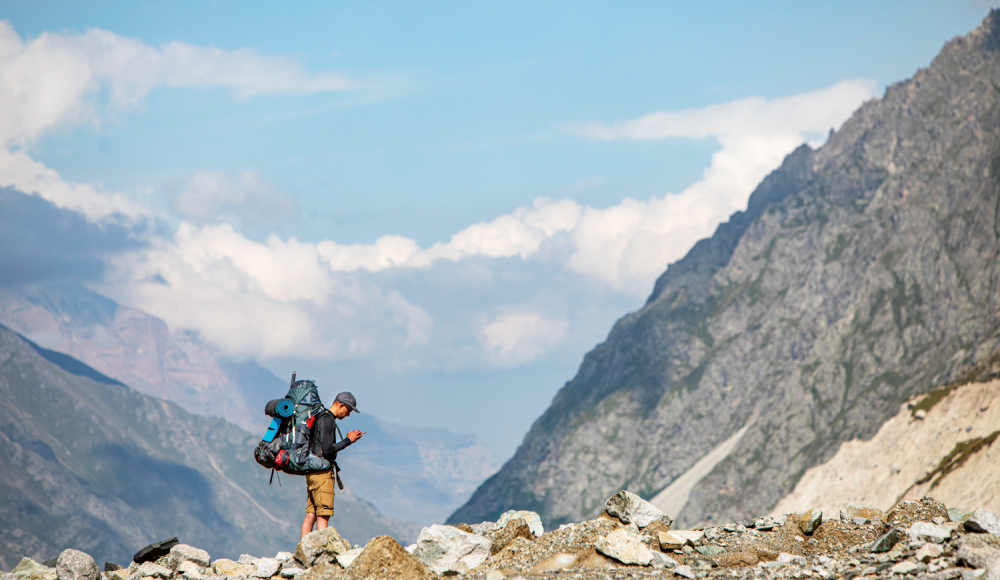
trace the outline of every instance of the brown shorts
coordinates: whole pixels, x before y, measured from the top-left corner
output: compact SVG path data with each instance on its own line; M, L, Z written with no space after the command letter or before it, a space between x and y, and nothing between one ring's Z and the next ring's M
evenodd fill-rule
M307 491L307 513L314 513L318 516L332 516L334 512L335 480L331 472L328 471L306 475Z

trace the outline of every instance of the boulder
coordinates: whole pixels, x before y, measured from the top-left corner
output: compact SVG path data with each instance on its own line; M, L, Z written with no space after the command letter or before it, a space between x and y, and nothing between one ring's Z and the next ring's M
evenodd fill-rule
M184 561L179 564L176 569L176 573L193 580L198 580L202 577L201 570L202 567L195 563L190 561Z
M183 562L188 561L193 562L199 566L207 568L210 564L210 558L207 551L184 544L177 544L170 548L168 559L168 567L177 571L179 565Z
M369 541L361 553L344 572L355 578L363 578L367 580L412 580L431 579L435 577L431 570L419 560L408 552L397 542L389 536L379 536ZM479 537L448 526L437 527L447 527L459 533L475 538ZM488 556L488 546L485 551Z
M346 568L363 552L364 548L355 548L338 555L335 560L341 567Z
M520 537L530 540L534 540L535 536L531 531L526 521L522 519L514 519L509 521L502 529L490 533L487 537L492 541L491 554L492 555L497 553L512 542L515 538Z
M911 541L916 542L932 542L938 544L942 543L950 538L951 531L945 527L923 521L917 521L912 524L908 531Z
M1000 534L1000 515L993 511L983 508L979 508L970 516L965 521L964 526L967 531L979 533L990 533L995 535Z
M625 524L634 523L641 529L656 521L662 521L669 526L673 521L670 517L639 496L630 492L623 490L610 497L606 502L606 510L609 515L616 517Z
M498 528L497 523L488 521L477 524L471 525L472 533L482 536L487 536Z
M701 546L697 546L695 549L697 552L705 556L713 557L718 556L726 552L726 548L712 544Z
M921 569L926 570L926 566L920 563L908 560L904 560L893 565L891 568L892 573L902 575L920 572Z
M807 535L811 535L822 523L822 511L818 509L810 509L801 515L798 521L799 528Z
M56 567L56 571L58 580L98 580L100 577L100 572L94 559L89 555L83 552L72 549L67 549L60 553L57 560Z
M133 561L139 564L146 562L154 562L164 556L168 555L171 548L179 543L178 537L173 537L168 539L153 543L146 546L134 554Z
M523 519L528 525L530 530L536 537L541 536L544 532L543 524L539 515L535 512L524 510L510 510L501 515L497 522L497 527L502 528L506 526L509 521L516 519Z
M959 562L975 568L1000 571L1000 540L995 536L966 536L959 541L956 555Z
M849 505L842 508L839 513L841 521L848 522L852 522L858 517L870 520L886 521L886 515L881 509L869 506L859 506Z
M17 580L57 580L57 573L54 568L47 567L29 558L25 557L19 563L11 572Z
M942 548L938 545L933 543L926 543L915 552L915 557L919 562L926 563L941 556L943 552Z
M900 541L898 532L894 527L887 532L873 542L870 549L871 552L876 553L887 552Z
M168 568L152 562L144 562L139 565L137 572L141 577L150 577L155 578L168 579L173 575L173 571Z
M678 562L666 554L656 551L651 551L653 558L650 564L655 568L676 568L679 564Z
M971 512L958 508L953 507L947 509L948 517L950 522L963 522L972 515Z
M602 553L625 564L648 566L652 563L653 555L643 542L641 536L626 529L619 528L600 538L595 543L595 548Z
M466 574L491 555L492 541L484 537L462 531L454 527L435 524L421 531L413 555L432 571L439 574Z
M255 570L255 566L244 565L229 559L222 558L217 560L212 563L211 567L216 576L251 576Z
M349 542L340 536L336 529L332 525L323 529L311 532L300 540L294 553L294 557L303 567L310 568L320 561L332 563L336 556L351 549Z
M252 575L259 578L269 578L277 574L281 566L277 559L271 558L259 558L257 561Z

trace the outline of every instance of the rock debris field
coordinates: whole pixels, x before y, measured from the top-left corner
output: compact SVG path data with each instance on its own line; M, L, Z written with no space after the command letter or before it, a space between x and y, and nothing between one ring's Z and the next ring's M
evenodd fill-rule
M833 515L815 510L689 530L671 530L672 519L635 495L623 490L608 499L605 511L596 520L567 524L546 533L537 513L511 510L495 522L425 527L414 545L404 547L388 536L375 537L365 547L352 546L331 527L311 533L300 541L294 552L279 552L273 557L241 556L239 560L211 559L207 552L171 539L143 548L127 567L105 562L103 572L88 554L70 549L42 564L25 557L11 573L0 573L0 580L316 580L339 578L347 580L404 580L446 577L483 580L526 579L601 579L662 578L672 580L704 578L782 579L794 578L873 580L880 578L951 580L1000 580L1000 515L985 508L970 512L948 507L931 498L902 502L888 512L865 506L846 506Z

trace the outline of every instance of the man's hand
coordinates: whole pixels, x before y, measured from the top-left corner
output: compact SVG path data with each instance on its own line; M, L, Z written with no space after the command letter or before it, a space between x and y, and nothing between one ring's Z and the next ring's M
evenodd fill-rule
M347 433L346 437L351 440L352 443L355 442L363 436L366 432L358 430L353 430Z

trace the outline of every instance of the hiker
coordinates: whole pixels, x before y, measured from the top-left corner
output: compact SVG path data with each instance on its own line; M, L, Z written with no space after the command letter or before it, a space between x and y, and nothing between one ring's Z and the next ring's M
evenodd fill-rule
M334 501L336 474L337 469L335 461L338 453L362 437L366 433L359 430L351 430L340 442L335 442L336 419L345 419L353 412L358 412L355 397L349 392L341 392L336 397L332 405L316 415L312 433L311 446L312 453L329 461L332 467L328 470L306 475L307 491L307 512L301 528L301 538L313 531L314 524L317 530L326 528L334 511Z

